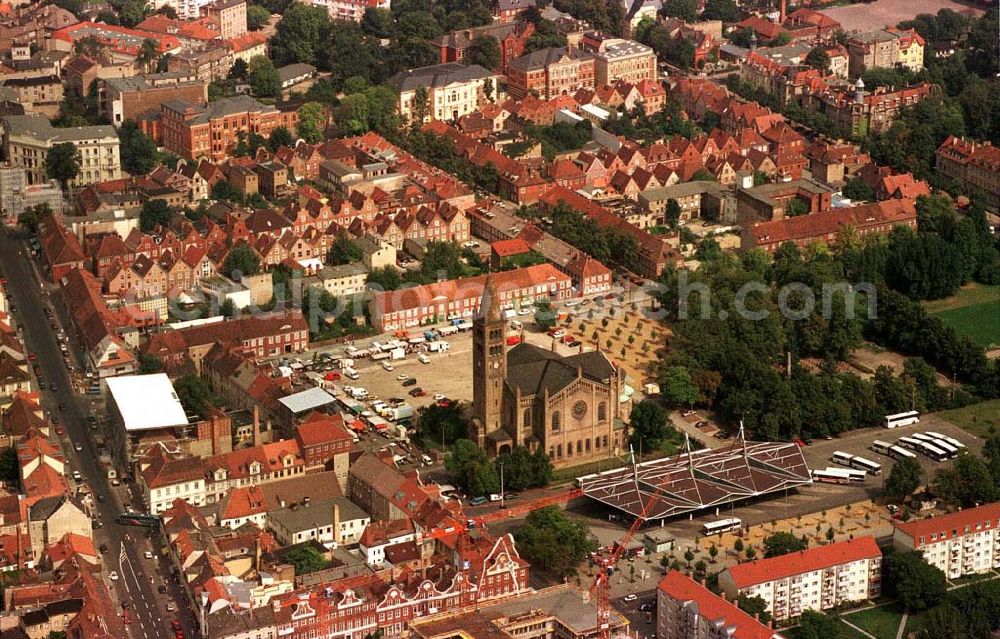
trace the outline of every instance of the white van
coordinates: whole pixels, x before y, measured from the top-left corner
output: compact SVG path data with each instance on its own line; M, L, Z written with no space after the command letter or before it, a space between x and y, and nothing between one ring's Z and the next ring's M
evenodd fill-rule
M355 380L359 379L360 375L355 369L351 368L347 368L342 371L344 376L350 379Z
M419 353L417 356L418 361L419 361L423 364L429 364L430 362L430 358L424 353Z

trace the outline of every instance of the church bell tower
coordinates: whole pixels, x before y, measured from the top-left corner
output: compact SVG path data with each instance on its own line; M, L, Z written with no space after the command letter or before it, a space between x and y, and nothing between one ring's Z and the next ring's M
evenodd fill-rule
M495 286L494 276L491 272L487 277L478 313L473 321L473 414L471 439L481 448L485 448L485 437L501 428L502 398L507 365L506 360L506 322L503 318L501 305Z

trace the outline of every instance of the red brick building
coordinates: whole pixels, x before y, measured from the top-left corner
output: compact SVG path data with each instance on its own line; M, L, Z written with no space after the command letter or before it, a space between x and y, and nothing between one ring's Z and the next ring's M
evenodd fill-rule
M502 22L479 27L457 30L439 37L432 41L439 48L441 57L440 63L459 62L464 62L465 53L475 38L482 36L491 37L497 41L501 52L501 62L498 71L505 74L509 62L523 54L526 42L535 31L534 24L525 22L513 22L505 23Z
M515 98L521 98L533 92L543 98L548 99L561 95L571 95L582 88L594 90L595 84L595 60L592 54L580 50L574 47L559 47L540 50L518 58L510 62L507 69L508 93Z
M282 126L293 132L298 119L297 112L282 112L272 106L263 104L248 96L236 96L215 101L204 107L181 100L172 100L161 105L160 114L163 144L166 150L186 159L193 160L207 158L213 161L224 160L238 143L240 134L247 135L254 133L266 138L277 128Z
M892 199L886 201L849 208L827 210L816 213L759 223L744 230L741 239L741 249L745 250L760 247L772 253L783 243L792 242L802 248L813 242L829 243L834 240L839 229L845 226L852 226L859 237L873 233L887 234L894 226L903 225L915 228L917 221L914 199Z

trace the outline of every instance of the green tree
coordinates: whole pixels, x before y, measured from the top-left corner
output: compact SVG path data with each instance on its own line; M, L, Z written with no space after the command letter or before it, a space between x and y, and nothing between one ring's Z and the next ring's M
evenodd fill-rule
M920 552L911 552L895 552L887 555L883 561L883 590L888 596L896 598L910 612L918 612L936 606L946 594L947 583L945 575L940 569L927 563Z
M64 142L52 146L46 158L46 175L50 178L59 181L64 190L70 181L74 180L79 174L81 158L79 151L75 145L69 142Z
M121 26L133 27L145 18L148 12L147 3L143 0L114 0L111 4L115 9L118 15Z
M284 13L277 25L275 34L271 41L271 56L274 61L281 65L297 62L317 64L319 50L329 38L333 31L326 9L294 2Z
M759 596L755 596L751 597L744 594L740 594L737 600L738 607L752 616L759 618L762 623L768 623L771 619L771 613L767 611L767 605L763 598Z
M208 381L195 374L186 374L174 381L174 389L178 399L186 411L205 416L209 408L218 403L218 399L212 391Z
M317 549L311 546L301 545L293 548L285 553L285 560L295 568L295 575L302 575L323 570L330 564Z
M311 145L322 141L325 128L326 114L326 110L324 106L317 102L308 102L299 108L299 120L297 126L297 135Z
M445 461L445 468L452 474L457 484L463 488L467 495L474 496L488 495L499 491L499 476L494 466L487 457L486 452L478 448L475 443L467 439L457 439L451 447L451 454Z
M120 155L122 168L133 175L145 175L152 171L158 164L158 150L154 141L139 129L138 125L130 120L125 122L119 130L120 146Z
M159 54L159 45L156 40L149 38L145 38L140 45L138 53L136 57L136 63L139 67L148 71L151 65L157 58Z
M163 364L161 359L155 355L149 354L141 354L139 358L139 374L148 374L160 372L163 368Z
M283 146L290 147L294 145L295 141L289 130L286 127L280 126L273 130L268 138L267 145L269 149L273 152Z
M786 215L789 217L793 217L803 215L809 213L809 205L805 202L797 198L793 198L788 203L786 211Z
M401 286L402 280L399 270L395 267L391 265L375 268L370 271L366 279L366 284L376 290L389 291L395 290Z
M570 518L556 506L549 506L532 511L525 520L523 524L513 532L520 553L536 568L562 578L572 575L576 572L576 566L597 548L597 542L591 534L585 521Z
M151 231L158 226L165 226L169 224L175 212L169 206L165 200L157 199L145 201L142 207L139 218L140 224L140 229L145 232Z
M441 444L448 446L467 436L468 428L468 423L464 416L464 407L458 402L453 402L446 407L435 403L421 408L417 412L417 426L426 446Z
M258 31L262 29L270 18L271 14L266 8L252 4L247 5L247 28L251 31Z
M338 232L331 245L327 257L327 263L333 265L341 265L358 262L363 258L361 248L351 240L345 232Z
M739 22L741 18L741 13L734 0L707 0L705 7L701 15L701 20L720 20L726 23L732 23Z
M18 217L18 224L25 229L32 235L36 235L38 230L38 224L46 217L52 214L52 210L48 203L43 202L27 209Z
M824 47L815 47L806 55L805 63L811 67L824 73L829 71L830 65L830 58Z
M640 450L656 449L669 435L671 430L667 425L667 415L665 410L657 403L651 400L644 400L633 407L629 417L630 425L630 440L633 446Z
M694 0L666 0L661 11L664 15L681 19L686 22L691 23L696 21L699 8L698 3Z
M556 320L556 315L548 299L544 299L536 302L534 316L533 318L535 323L541 331L546 332L550 330L555 326Z
M225 318L230 319L236 318L239 314L239 310L236 306L232 298L227 296L219 308L219 314Z
M811 610L804 610L799 619L800 628L797 636L801 639L834 639L842 635L842 627L838 619L822 612Z
M681 216L681 207L675 198L668 198L665 211L665 222L668 227L675 228Z
M237 58L234 62L227 75L227 79L242 81L248 81L249 75L249 67L245 60L241 58Z
M364 32L377 38L383 38L387 39L392 36L394 28L394 21L390 10L370 7L365 10L361 23L361 27Z
M852 200L860 202L873 201L875 198L874 190L861 178L857 177L847 181L842 189L843 196Z
M17 454L17 449L14 447L8 447L0 451L0 480L12 486L17 486L19 481L20 473L20 467Z
M258 97L278 97L281 92L281 79L272 61L266 57L261 55L251 58L248 68L248 78L253 94Z
M552 481L553 473L553 467L550 457L540 448L533 454L526 447L518 446L508 453L503 453L497 457L496 466L503 469L504 489L516 491L545 486Z
M789 532L774 532L763 540L765 558L775 557L804 550L808 547L808 544Z
M260 257L247 243L239 243L231 249L224 262L222 272L231 278L236 278L242 275L257 275L260 271Z
M951 469L939 469L934 480L934 491L945 501L967 507L994 501L1000 496L1000 492L986 464L976 456L966 453L961 453Z
M900 503L912 494L923 483L923 471L919 462L912 458L904 458L894 464L885 484L885 492L888 500L895 503Z
M487 35L477 35L471 42L463 58L464 63L471 65L478 65L489 70L496 70L500 68L501 62L501 54L500 47L496 39Z
M698 389L687 369L682 366L669 366L661 373L661 392L666 400L672 405L692 407L698 400L699 396Z

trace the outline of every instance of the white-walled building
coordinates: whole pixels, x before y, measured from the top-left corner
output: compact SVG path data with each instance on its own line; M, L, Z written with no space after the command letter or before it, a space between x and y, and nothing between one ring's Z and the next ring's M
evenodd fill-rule
M782 639L782 635L742 610L680 572L671 571L659 582L657 596L657 630L655 636L661 639Z
M761 597L775 620L782 620L799 616L805 610L826 610L846 602L861 601L877 597L880 592L882 554L873 537L868 536L817 547L789 554L740 564L723 571L719 577L719 586L730 600L742 595Z
M939 517L898 523L893 533L893 543L897 548L921 551L926 561L942 570L950 580L964 575L987 572L1000 566L1000 501Z
M406 121L412 121L415 112L421 108L417 100L417 91L426 90L425 120L453 121L460 117L476 111L484 104L500 100L499 94L501 75L477 65L469 65L454 62L423 67L400 72L388 80L388 85L394 89L399 96L398 111Z

